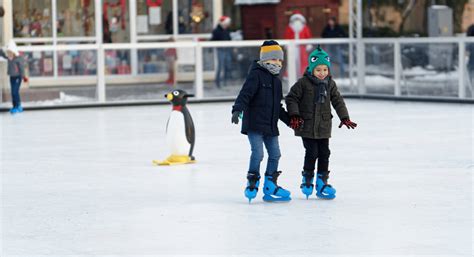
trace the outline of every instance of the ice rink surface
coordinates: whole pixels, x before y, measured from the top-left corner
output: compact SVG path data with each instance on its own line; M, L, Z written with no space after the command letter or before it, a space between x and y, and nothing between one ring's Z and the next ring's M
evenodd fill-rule
M317 200L314 196L307 201L300 191L301 173L304 152L301 139L293 136L292 131L280 123L281 171L279 184L291 190L293 199L290 203L271 204L261 201L262 191L250 206L243 193L250 152L247 138L240 134L240 126L230 124L230 110L232 103L192 104L188 106L195 122L197 139L195 148L196 164L168 167L151 166L152 159L162 159L168 156L164 138L166 121L171 109L169 105L153 106L41 111L27 111L17 117L1 112L1 256L68 256L215 256L472 256L472 225L473 121L473 105L396 102L348 99L347 104L352 120L359 124L357 130L337 129L338 119L334 113L330 165L331 175L330 182L337 190L337 198L332 201Z

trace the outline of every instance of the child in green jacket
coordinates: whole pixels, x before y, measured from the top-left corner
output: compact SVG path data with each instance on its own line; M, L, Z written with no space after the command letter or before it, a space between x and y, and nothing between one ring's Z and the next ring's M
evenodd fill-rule
M312 194L314 186L313 182L316 160L318 160L316 186L316 194L319 198L326 199L334 199L336 191L335 188L328 184L329 170L328 168L330 152L329 147L329 139L331 135L332 122L331 103L341 121L339 128L343 125L353 129L358 125L351 121L344 101L338 90L335 82L330 75L330 70L331 64L328 54L318 46L316 50L311 53L308 61L309 65L303 77L298 80L292 87L286 98L286 103L289 115L291 116L290 125L295 131L295 135L302 137L303 144L306 150L302 175L303 177L301 188L303 193L307 198Z

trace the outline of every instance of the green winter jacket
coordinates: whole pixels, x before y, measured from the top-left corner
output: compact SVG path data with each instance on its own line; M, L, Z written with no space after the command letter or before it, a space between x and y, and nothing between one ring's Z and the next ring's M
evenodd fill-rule
M318 139L331 137L332 119L333 117L331 113L331 103L335 110L341 120L345 119L349 119L349 114L342 96L339 92L335 82L331 78L328 85L326 101L323 103L315 103L314 96L316 89L316 85L312 83L310 79L305 76L297 81L292 87L285 99L287 107L288 113L290 117L296 115L301 117L305 120L302 128L295 130L295 135L307 138Z

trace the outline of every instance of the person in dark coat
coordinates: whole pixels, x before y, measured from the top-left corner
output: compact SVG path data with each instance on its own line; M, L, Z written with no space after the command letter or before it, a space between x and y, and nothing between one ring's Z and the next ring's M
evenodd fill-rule
M276 41L270 40L264 42L260 50L260 60L253 62L245 82L232 108L232 123L238 124L240 117L243 113L241 133L247 135L251 146L251 154L249 167L247 175L248 183L245 192L246 197L250 200L255 198L258 190L260 175L260 164L263 159L263 144L266 148L268 153L268 160L265 173L264 200L273 201L287 201L291 200L289 191L282 188L277 185L277 178L282 173L278 169L279 160L281 155L278 141L279 131L277 125L279 118L288 125L289 118L281 103L283 98L282 89L282 83L278 76L282 68L283 54L283 50Z
M468 67L468 71L471 84L471 88L474 87L474 43L468 43L466 48L469 52L469 61L467 67ZM467 32L467 36L472 37L474 37L474 24L473 24L468 28Z
M232 49L228 47L221 47L217 49L217 54L218 60L215 81L217 87L220 88L222 81L225 87L227 81L230 77L231 67ZM231 19L227 16L223 16L219 19L219 23L213 31L211 41L230 41L231 39L230 32L229 28L231 23Z
M337 23L336 17L332 17L328 20L327 24L323 30L322 35L321 33L322 38L343 38L347 37L346 33L344 31L341 26ZM328 49L329 55L335 57L337 63L339 67L339 72L340 72L339 76L344 76L345 72L345 68L344 61L341 49L341 45L337 44L330 44L329 46L328 44Z
M309 65L305 74L291 87L290 92L285 98L290 119L290 125L295 131L295 135L302 137L303 145L306 150L302 175L303 175L303 182L301 186L302 191L307 197L312 194L314 185L313 182L316 160L318 160L316 187L318 197L325 199L334 199L336 190L330 185L326 183L330 174L328 169L330 152L329 147L329 139L331 135L332 122L331 103L341 121L339 128L344 125L353 129L358 125L351 121L343 98L339 92L335 82L329 74L329 70L331 66L330 60L328 54L319 47L311 53L308 61Z

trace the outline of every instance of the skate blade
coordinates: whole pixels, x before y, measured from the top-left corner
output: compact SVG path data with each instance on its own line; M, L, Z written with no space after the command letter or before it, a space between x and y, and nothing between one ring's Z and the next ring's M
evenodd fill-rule
M262 199L267 202L287 202L291 200L291 197L273 197L270 195L264 195Z
M332 200L336 198L336 195L325 195L317 193L316 195L319 199L328 200Z

